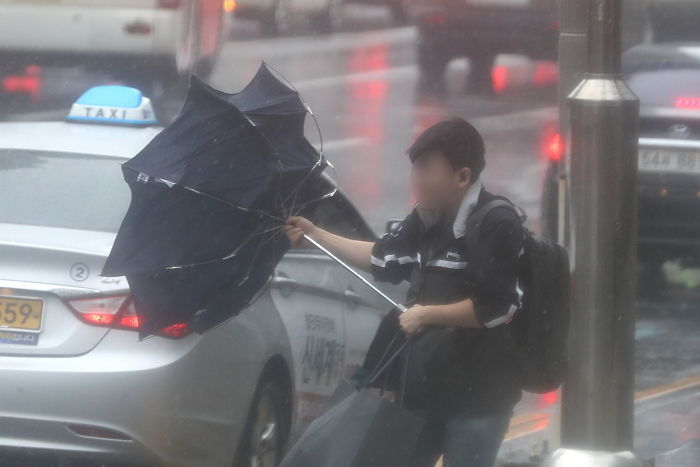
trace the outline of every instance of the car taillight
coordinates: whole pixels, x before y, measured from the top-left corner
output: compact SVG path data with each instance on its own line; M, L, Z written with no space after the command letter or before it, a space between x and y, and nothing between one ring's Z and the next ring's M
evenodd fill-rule
M35 65L30 65L25 68L24 74L16 75L8 75L1 79L2 89L9 94L25 94L31 96L32 100L37 101L41 96L42 85L41 68Z
M184 337L189 334L190 334L191 330L189 326L185 323L177 323L166 327L158 334L164 337L175 338L180 338Z
M131 301L128 295L117 295L115 296L107 296L73 299L69 301L70 306L75 310L80 318L86 323L98 326L104 326L111 327L118 324L116 320L127 313L118 313L124 308L129 307Z
M559 161L562 157L564 149L562 144L561 137L560 133L556 133L545 136L543 143L543 150L545 154L550 160L555 161Z
M179 9L182 3L182 0L158 0L157 7L157 8L164 9Z
M507 67L500 65L493 67L491 71L492 85L493 91L496 93L502 93L508 88L509 84L509 72Z
M447 19L445 15L441 13L431 13L424 16L422 21L426 24L431 25L443 25L447 23Z
M688 96L684 97L680 97L675 100L675 107L683 109L700 109L700 97L691 97Z
M67 302L79 317L83 321L90 325L137 331L140 326L140 319L134 308L130 295L125 295L104 296L72 299ZM186 336L191 333L191 327L186 323L176 323L161 330L158 334L163 337L178 339Z
M559 401L559 392L556 390L546 393L540 394L539 399L540 403L545 406L551 406L555 404Z

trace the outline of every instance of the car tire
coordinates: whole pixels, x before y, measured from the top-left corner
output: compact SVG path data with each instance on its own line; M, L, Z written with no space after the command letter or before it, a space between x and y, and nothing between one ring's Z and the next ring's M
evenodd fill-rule
M288 35L292 34L294 29L293 19L293 12L289 0L278 0L271 11L267 12L261 19L260 24L263 34L267 36L272 37L283 35Z
M233 467L274 467L281 462L289 435L289 405L285 400L285 393L279 377L275 376L272 371L266 371L260 381L252 402L247 422L233 463Z
M263 36L270 37L274 37L280 34L278 29L275 16L275 12L273 9L272 11L264 13L259 20L260 31Z
M495 61L496 55L488 52L483 54L475 55L468 57L470 69L467 79L466 87L468 93L486 95L490 95L494 94L493 80L491 74Z
M447 54L441 52L441 48L433 46L429 40L423 39L419 41L417 48L417 57L420 74L419 80L421 89L426 91L439 90L444 87L444 77L447 66L452 57Z
M407 0L394 0L390 2L388 7L393 21L395 25L400 26L405 25L409 23L408 9Z
M328 0L328 3L325 9L320 13L314 16L313 21L314 32L325 34L328 34L333 32L342 31L345 27L344 0Z

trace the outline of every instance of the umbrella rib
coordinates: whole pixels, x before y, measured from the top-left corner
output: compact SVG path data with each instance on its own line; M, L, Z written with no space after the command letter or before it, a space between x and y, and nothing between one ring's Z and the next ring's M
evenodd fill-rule
M232 208L241 210L241 211L259 214L278 221L283 221L284 219L280 218L260 209L250 208L236 204L205 192L200 191L190 187L184 186L183 188L192 192L209 198L223 203L227 205Z
M252 258L249 262L248 269L243 279L239 282L239 286L246 282L248 279L255 263L259 255L263 245L265 243L264 238L267 234L268 230L262 232L263 237L260 241L257 246L254 254Z
M282 226L271 229L265 230L259 232L255 231L245 240L228 255L220 259L212 260L213 262L220 261L226 261L235 257L236 257L243 247L247 246L254 238L260 235L264 235L268 231L274 230Z
M250 234L247 239L242 242L234 251L224 257L200 262L186 264L182 265L168 266L164 269L181 269L205 265L228 260L236 256L240 250L250 242L254 238L260 235L265 235L270 232L281 229L281 225L280 225L259 231L259 228ZM268 220L268 224L264 224L262 227L269 224L273 220Z
M320 126L313 112L310 107L296 87L286 78L286 76L277 69L268 63L263 61L265 65L279 75L287 84L291 89L295 91L297 95L305 107L307 111L312 118L316 127L319 138L320 145L320 149L319 153L321 158L323 157L323 136L321 131Z
M277 69L268 63L263 61L264 65L279 75L295 93L306 109L306 110L311 117L317 130L320 144L319 156L313 167L309 169L308 173L303 178L284 200L281 207L284 216L288 217L285 206L290 196L298 191L302 185L307 179L319 166L325 159L323 152L323 136L317 119L310 107L296 87ZM263 133L263 136L274 150L274 146ZM332 167L332 165L327 161L325 162ZM280 165L282 161L278 158ZM251 122L254 126L256 125L252 122Z

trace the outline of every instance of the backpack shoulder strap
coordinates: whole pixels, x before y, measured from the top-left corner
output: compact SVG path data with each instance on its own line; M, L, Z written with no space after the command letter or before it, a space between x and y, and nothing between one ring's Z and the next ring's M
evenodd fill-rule
M487 202L470 214L466 221L465 236L469 251L473 251L473 247L478 243L478 234L482 223L485 218L493 209L504 206L507 206L515 209L513 204L506 200L501 198L497 198Z

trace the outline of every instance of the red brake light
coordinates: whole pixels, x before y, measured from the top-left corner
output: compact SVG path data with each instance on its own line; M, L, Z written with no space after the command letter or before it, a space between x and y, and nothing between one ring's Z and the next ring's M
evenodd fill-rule
M20 75L9 75L2 79L2 87L5 92L12 94L25 94L30 95L33 100L38 100L41 95L42 85L41 68L35 65L31 65L26 67L24 74Z
M557 390L541 394L539 395L539 399L542 404L546 406L550 406L555 404L558 402L559 398L559 394Z
M508 68L502 65L498 65L493 67L491 73L493 90L497 93L501 93L506 90L509 85L509 77Z
M158 0L157 7L157 8L166 9L179 9L182 3L182 0Z
M136 330L139 328L140 324L139 318L135 311L133 306L133 302L129 299L129 304L127 309L125 311L120 317L118 321L118 327L126 329L132 329Z
M700 97L678 97L675 102L675 107L683 109L700 109Z
M81 298L68 300L69 304L82 321L90 325L137 331L140 326L140 319L134 308L132 298L127 294L121 295ZM163 329L158 335L169 338L176 339L183 338L191 333L191 327L186 323L177 323Z
M425 24L434 25L443 25L447 23L447 19L444 14L440 13L432 13L424 16L423 20Z
M98 326L110 326L114 323L118 313L126 303L129 298L129 295L117 295L115 296L107 296L73 299L69 301L70 306L75 310L80 318L87 323Z
M546 137L544 141L544 151L548 158L553 161L558 161L561 159L564 150L561 139L561 135L557 132Z
M188 324L184 323L177 323L166 327L158 334L164 337L174 338L176 339L184 337L191 333L191 329Z

